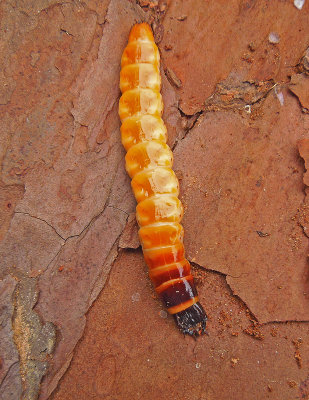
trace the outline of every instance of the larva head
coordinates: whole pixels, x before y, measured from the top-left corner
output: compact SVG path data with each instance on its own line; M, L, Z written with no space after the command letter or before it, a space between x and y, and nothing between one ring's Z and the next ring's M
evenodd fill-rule
M135 24L132 28L129 37L129 42L138 41L136 40L149 41L154 42L154 39L152 31L150 27L147 23L141 23L139 24Z

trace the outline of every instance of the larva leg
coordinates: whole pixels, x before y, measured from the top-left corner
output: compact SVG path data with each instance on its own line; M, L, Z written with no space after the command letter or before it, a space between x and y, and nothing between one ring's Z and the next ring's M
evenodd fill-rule
M159 69L160 56L151 29L147 23L134 25L130 33L128 44L123 53L121 62L120 87L122 94L119 104L119 115L122 122L121 130L122 142L127 152L126 157L126 169L132 180L131 185L138 204L136 211L137 220L140 227L139 235L143 250L145 260L149 268L149 274L157 292L161 297L167 308L169 313L173 315L179 329L185 334L197 336L205 332L207 317L203 308L199 302L191 271L189 262L185 259L183 241L183 229L180 223L183 212L182 204L178 198L179 190L178 180L172 169L173 155L166 142L167 136L166 128L161 117L163 108L163 104L160 92L161 80Z

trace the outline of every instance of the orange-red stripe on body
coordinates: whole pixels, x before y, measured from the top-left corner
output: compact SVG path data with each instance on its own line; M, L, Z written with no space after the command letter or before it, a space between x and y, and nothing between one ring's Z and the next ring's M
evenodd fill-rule
M149 249L143 249L144 253L144 257L147 264L150 269L174 263L181 262L184 258L184 247L182 243L179 243L176 245L164 247L160 247Z
M165 282L175 279L179 278L188 277L191 275L189 262L184 259L182 261L170 264L155 268L149 270L149 274L155 287L159 286Z

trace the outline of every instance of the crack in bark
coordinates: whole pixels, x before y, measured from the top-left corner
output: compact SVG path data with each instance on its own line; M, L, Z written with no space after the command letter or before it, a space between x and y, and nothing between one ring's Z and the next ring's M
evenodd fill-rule
M252 97L251 101L245 101L240 97L240 103L227 102L224 103L220 98L221 94L219 89L220 85L224 86L226 81L220 82L216 85L216 89L214 93L204 101L205 106L200 110L193 114L192 115L184 113L180 106L177 107L181 117L187 119L187 126L183 135L177 137L173 146L172 147L172 151L174 151L180 141L181 142L185 138L196 125L198 122L206 113L220 111L227 111L244 110L246 106L253 106L261 103L268 95L279 83L275 83L274 79L270 79L264 82L257 82L243 81L237 86L232 87L229 89L237 91L243 85L251 87L251 86L255 87L257 92L259 86L265 84L267 88L268 84L270 84L273 86L268 87L266 91L259 96L257 94Z
M194 128L201 116L203 116L205 112L205 110L201 110L192 115L188 115L183 112L179 106L178 105L178 110L182 118L186 118L187 120L187 125L185 129L184 128L184 133L181 137L177 137L174 144L172 148L172 152L175 149L179 142L186 138L190 131Z
M96 287L102 276L100 275L99 274L93 285L91 292L90 291L88 302L89 306L87 310L87 312L88 312L92 305L94 301L95 301L99 294L104 288L109 275L113 265L117 259L119 255L119 245L118 247L120 236L121 238L122 231L117 237L114 242L110 249L110 250L104 260L102 269L106 264L110 264L110 267L107 273L106 272L106 277L105 281L100 289L96 289Z
M43 222L51 228L52 228L59 238L65 242L61 246L61 248L49 263L48 266L49 266L59 253L69 239L70 239L82 236L90 227L104 212L108 208L112 208L120 211L127 215L130 215L127 212L110 204L109 205L110 198L112 191L115 178L121 159L115 168L113 180L111 178L111 183L103 209L97 214L91 218L91 219L78 234L72 235L65 238L57 231L55 227L48 222L42 218L33 215L29 213L20 211L16 211L15 213L25 215Z
M47 265L43 273L47 270L48 270L50 266L53 262L58 256L62 250L65 244L65 242L64 242L59 249L55 255L56 256L53 256L51 260Z
M25 215L38 220L43 222L49 226L57 235L59 237L64 241L66 241L66 239L60 235L60 234L56 229L56 228L52 226L52 225L42 218L35 216L27 212L19 211L15 211L15 214L20 214Z
M115 169L113 178L111 179L111 183L108 192L103 208L99 213L91 218L91 219L81 231L79 234L72 235L67 237L65 240L65 242L70 239L73 238L82 236L91 226L104 212L108 207L114 207L109 204L109 203L112 192L113 186L118 169L119 165L120 164L122 160L120 160ZM124 210L119 210L122 211Z
M224 277L225 279L226 284L229 290L231 295L236 298L248 309L250 314L255 321L261 326L277 323L276 324L298 323L309 323L309 321L307 320L295 320L273 321L268 321L264 323L259 323L258 319L244 300L238 295L234 293L231 287L227 281L226 277L229 276L236 279L246 274L247 273L243 273L238 276L235 277L231 275L223 273L223 272L208 268L209 267L204 267L199 264L195 262L190 261L190 265L191 264L196 268L201 270L204 271L216 274Z
M250 308L241 297L235 294L234 293L226 278L227 276L231 276L233 278L238 278L242 276L243 275L248 275L245 273L243 273L236 277L233 276L214 269L211 269L207 267L204 267L199 264L195 262L190 261L190 265L191 264L196 268L201 270L204 271L224 277L225 281L226 284L230 293L230 295L238 299L249 311L253 318L257 321L258 321L257 317L254 314L250 309Z
M303 193L304 195L303 200L300 207L297 212L297 215L298 223L301 228L303 233L306 238L309 238L309 232L306 232L307 229L306 222L307 219L305 210L309 209L308 208L307 201L307 195L308 187L305 182L306 178L307 173L308 175L307 164L307 160L306 153L302 150L301 143L302 141L307 139L302 139L302 140L298 142L298 151L299 155L302 160L303 170L303 180L302 178L303 186Z
M125 211L120 208L110 205L107 205L107 208L112 208L121 212L122 212L128 216L131 215L129 213Z
M298 221L299 226L300 225L303 235L307 238L309 238L309 232L306 232L306 228L302 222L300 221ZM305 208L306 206L306 196L305 194L303 201L301 205L302 208ZM299 217L298 218L299 220Z

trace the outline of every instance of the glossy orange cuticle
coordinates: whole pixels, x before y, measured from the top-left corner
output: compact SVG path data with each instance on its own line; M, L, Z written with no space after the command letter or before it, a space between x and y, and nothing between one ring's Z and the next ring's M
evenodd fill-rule
M178 198L179 192L179 186L177 178L172 169L173 155L166 142L167 138L166 128L161 117L163 110L163 104L160 92L161 80L159 69L160 56L151 29L147 23L133 25L129 38L129 42L123 53L121 64L120 87L122 94L119 104L119 115L122 122L121 131L122 142L127 152L126 157L126 168L129 175L132 179L131 185L138 204L136 210L136 217L140 227L139 236L143 249L145 260L149 267L149 274L158 292L167 306L170 313L174 314L182 311L198 302L198 298L190 270L190 264L185 258L183 242L183 228L180 224L183 213L183 206Z

